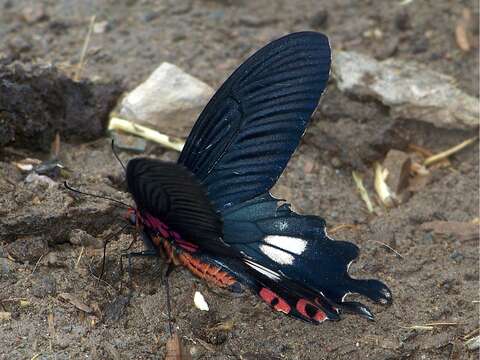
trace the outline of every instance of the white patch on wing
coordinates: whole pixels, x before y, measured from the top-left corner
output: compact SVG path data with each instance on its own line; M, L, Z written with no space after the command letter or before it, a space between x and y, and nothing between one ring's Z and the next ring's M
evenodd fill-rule
M293 264L294 258L291 254L283 250L268 245L262 244L264 245L260 245L260 250L267 256L272 260L279 264L285 265L289 265Z
M275 272L265 267L250 260L246 259L243 261L250 267L255 270L271 279L276 281L280 280L280 276Z
M301 238L287 236L277 235L269 235L264 238L265 242L278 248L297 255L301 255L304 252L307 245L307 241Z

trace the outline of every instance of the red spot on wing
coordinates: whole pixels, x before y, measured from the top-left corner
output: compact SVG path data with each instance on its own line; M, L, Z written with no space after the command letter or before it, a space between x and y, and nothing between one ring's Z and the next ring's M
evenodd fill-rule
M296 307L297 311L301 314L307 318L320 322L321 322L327 319L327 318L326 314L315 305L311 302L305 299L301 299L297 302ZM316 311L314 315L312 316L308 314L306 309L307 305L313 307Z
M275 293L269 289L267 288L262 288L259 293L260 297L269 304L273 306L273 308L277 310L286 314L290 312L291 308L289 304Z

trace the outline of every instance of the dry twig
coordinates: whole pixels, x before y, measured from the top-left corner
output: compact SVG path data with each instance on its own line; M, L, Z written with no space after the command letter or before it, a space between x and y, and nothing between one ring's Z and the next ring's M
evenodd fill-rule
M167 148L175 150L180 152L183 148L184 144L184 140L168 136L157 131L141 125L135 124L127 120L115 117L111 117L108 130L122 131L157 143Z
M91 36L95 21L96 16L94 15L93 15L90 20L88 31L82 48L79 64L78 64L76 72L73 78L75 81L79 81L82 73L86 55L88 48Z
M460 151L466 147L474 143L478 140L478 136L474 137L466 140L459 144L451 148L437 154L431 156L426 159L425 160L424 164L425 166L429 166L454 154Z
M374 214L374 211L373 206L367 191L364 186L363 181L361 177L357 172L353 171L352 174L354 180L358 190L362 199L365 203L369 212Z

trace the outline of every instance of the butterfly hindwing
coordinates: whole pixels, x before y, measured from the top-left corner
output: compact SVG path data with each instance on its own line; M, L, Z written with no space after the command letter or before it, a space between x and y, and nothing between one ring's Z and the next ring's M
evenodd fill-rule
M178 161L192 171L205 186L209 197L219 211L223 210L268 191L274 185L296 148L326 86L330 70L331 55L328 39L323 34L311 32L302 32L288 35L273 42L258 51L248 59L227 79L204 109L192 130Z
M336 319L335 312L353 312L369 318L374 317L363 304L353 302L344 302L346 294L358 293L378 302L387 303L391 301L390 290L378 280L363 280L351 278L348 273L349 264L358 257L358 248L352 243L333 240L326 234L324 221L320 217L299 215L292 211L287 204L278 206L278 200L267 193L230 209L224 213L224 241L237 251L245 255L245 265L258 274L260 280L256 290L260 291L264 287L288 303L290 307L300 313L301 318L306 316L300 310L311 309L316 315L315 308L323 311L328 319Z

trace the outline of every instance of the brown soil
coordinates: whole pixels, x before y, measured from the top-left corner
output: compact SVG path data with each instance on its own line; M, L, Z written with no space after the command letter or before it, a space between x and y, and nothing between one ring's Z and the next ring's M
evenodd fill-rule
M479 217L479 168L478 143L451 158L452 167L434 169L431 181L405 203L376 217L368 215L352 181L351 167L364 171L367 188L372 195L371 160L381 157L389 148L403 148L407 141L438 152L474 135L467 132L441 130L413 121L392 124L382 106L346 97L332 85L304 140L275 191L290 200L298 210L323 216L330 227L344 223L358 223L356 230L340 230L334 237L354 241L363 252L351 271L354 276L378 277L387 283L395 296L392 307L369 304L376 315L375 323L350 315L341 321L312 326L273 312L250 292L238 297L211 287L183 269L176 269L170 277L174 325L196 359L476 359L479 353L466 350L463 337L478 327L478 236L468 237L438 234L420 227L424 223L436 220L469 222ZM288 32L312 28L329 34L333 47L360 51L381 58L392 56L418 61L455 77L463 90L478 97L479 62L476 48L464 53L455 42L455 27L465 7L472 13L472 44L478 44L478 2L414 1L402 6L400 1L288 1L206 0L40 1L36 2L0 0L0 56L31 62L33 58L51 62L68 73L78 61L91 14L108 23L106 31L92 34L84 76L94 80L120 81L131 89L163 61L170 61L215 87L247 56L270 40ZM106 201L74 196L59 186L27 181L11 163L27 156L45 159L48 155L17 148L0 152L0 312L10 312L11 320L0 320L0 359L65 359L70 358L163 359L168 334L165 295L160 279L162 260L134 259L132 274L132 301L126 305L128 275L119 269L120 255L133 238L126 230L108 245L105 281L97 282L90 271L99 272L102 258L101 238L118 230L122 224L120 211ZM63 144L60 158L68 168L69 181L89 191L105 193L128 203L130 197L115 185L122 174L106 139L81 145ZM202 313L193 306L194 290L202 291L212 310ZM175 159L177 154L149 145L148 152L164 159ZM74 307L61 293L70 293L91 310L89 314ZM408 328L434 322L452 323L427 330ZM398 257L378 242L388 244L402 255ZM120 157L126 161L135 154L124 152ZM403 142L390 135L401 131ZM97 239L77 230L82 228Z

